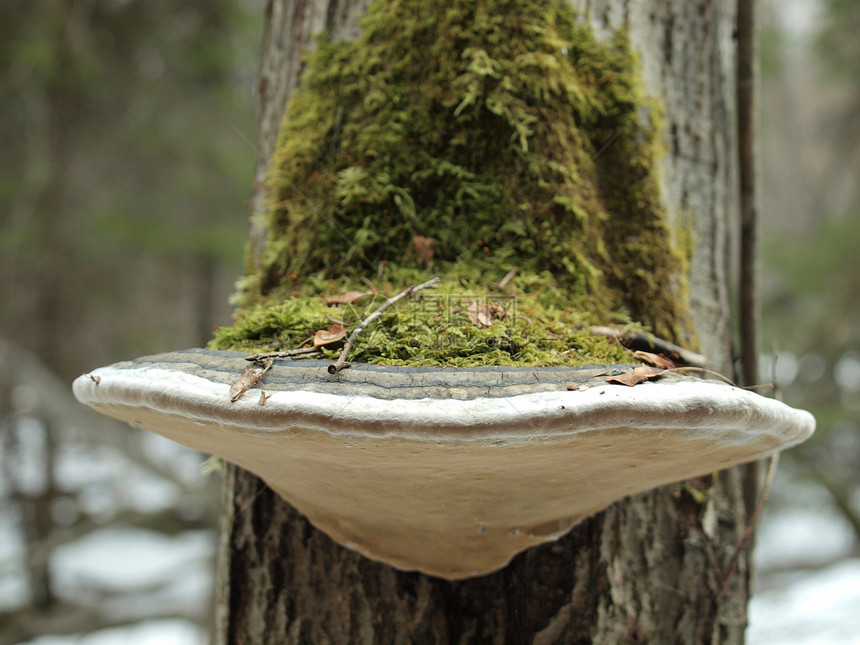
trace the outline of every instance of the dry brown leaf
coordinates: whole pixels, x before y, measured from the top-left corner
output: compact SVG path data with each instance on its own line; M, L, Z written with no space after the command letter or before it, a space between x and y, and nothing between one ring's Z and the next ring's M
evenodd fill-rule
M657 378L664 374L666 370L658 370L646 365L639 365L620 375L612 376L606 378L607 382L620 384L628 386L634 386L643 382Z
M467 314L471 322L477 326L485 328L491 326L494 321L502 319L506 316L506 310L501 306L494 303L487 304L469 299L466 304L467 308Z
M639 350L633 352L635 356L644 362L655 367L666 369L672 369L676 367L672 361L661 355Z
M429 266L434 256L437 243L436 238L427 237L420 235L413 235L413 242L420 262L424 267Z
M247 390L260 382L264 374L272 368L275 358L268 356L256 360L248 365L238 379L233 382L230 388L231 402L237 402Z
M348 292L324 298L326 303L332 305L344 305L349 304L368 294L367 292L349 291Z
M231 402L237 402L247 390L259 383L267 368L256 366L253 364L249 364L239 378L232 383L230 388Z
M336 342L342 339L346 336L346 330L341 326L337 324L333 324L326 330L320 330L315 333L313 342L314 347L318 347Z
M489 327L492 323L493 318L490 307L486 304L469 299L466 304L467 306L467 313L469 318L472 323L480 327Z
M567 391L586 391L591 388L590 387L589 385L583 384L578 386L574 385L571 385L567 386Z

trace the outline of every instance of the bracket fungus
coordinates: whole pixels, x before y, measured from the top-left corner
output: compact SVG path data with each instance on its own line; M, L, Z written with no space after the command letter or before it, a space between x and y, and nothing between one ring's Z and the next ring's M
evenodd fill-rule
M556 540L575 524L625 496L763 457L803 441L814 431L814 420L809 413L727 384L669 373L631 388L606 381L631 366L571 368L548 367L413 368L355 364L349 369L329 375L326 360L276 361L253 390L231 403L230 385L246 366L243 353L195 349L146 357L98 369L74 381L76 398L94 409L233 462L253 472L340 544L393 566L453 580L492 572L532 545Z

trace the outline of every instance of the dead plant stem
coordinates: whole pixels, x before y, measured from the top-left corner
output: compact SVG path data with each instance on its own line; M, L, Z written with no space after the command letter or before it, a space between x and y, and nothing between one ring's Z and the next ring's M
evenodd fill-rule
M362 321L350 335L345 344L337 360L333 363L329 365L327 369L329 374L334 374L348 366L347 357L358 335L372 322L381 316L384 311L393 304L417 291L434 286L441 281L439 277L435 277L426 282L408 287L398 294L388 299L383 303L369 316Z

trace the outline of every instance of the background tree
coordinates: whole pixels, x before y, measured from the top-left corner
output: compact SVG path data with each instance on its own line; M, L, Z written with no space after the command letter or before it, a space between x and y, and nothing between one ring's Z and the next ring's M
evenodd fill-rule
M735 561L732 557L749 516L750 487L739 468L625 500L583 523L555 544L528 550L496 574L454 583L397 571L335 545L251 475L229 467L224 504L218 611L218 642L453 642L493 640L502 642L742 642L749 570L745 552ZM725 3L647 2L635 4L610 1L579 5L600 37L607 40L615 29L623 29L640 55L645 86L664 106L666 154L662 164L664 202L673 217L691 216L695 246L690 269L692 315L704 350L717 370L731 371L728 259L733 245L730 230L736 211L733 60L734 14ZM271 0L267 5L262 72L259 77L261 178L273 154L285 103L299 82L300 58L316 32L335 40L355 36L365 3L299 3ZM254 218L251 235L251 266L260 266L268 232L260 217ZM255 211L262 212L265 196L258 192Z
M860 507L857 496L858 442L860 435L860 286L857 248L860 243L860 192L855 178L860 170L857 142L860 129L857 77L860 72L860 55L855 34L860 21L860 6L852 2L833 0L816 5L817 28L800 32L775 20L783 7L773 4L768 27L763 32L763 97L768 109L763 112L764 225L770 231L762 247L764 348L768 353L768 367L777 347L776 372L782 382L785 401L815 411L819 427L813 440L788 456L782 471L796 482L774 498L776 504L796 503L802 497L808 507L829 507L855 533L852 545L837 558L860 552ZM800 565L816 569L831 564L831 556L813 555ZM797 481L814 484L798 497ZM786 154L788 149L802 150L801 154Z
M240 266L246 220L242 213L255 152L240 132L253 130L252 80L259 41L260 6L236 0L12 1L0 3L0 138L0 347L0 511L2 527L0 643L15 643L44 634L81 633L167 614L197 621L207 630L208 605L168 608L153 597L142 614L123 602L129 590L105 589L98 580L58 580L57 558L66 547L117 528L170 536L214 526L219 480L195 478L201 458L170 452L158 455L149 439L81 412L68 390L70 379L95 365L165 348L165 344L192 345L205 343L215 323L229 321L227 299ZM147 507L133 500L142 481L162 487L158 503ZM111 595L121 606L107 612L99 598ZM166 501L175 495L187 505L183 512Z
M212 324L229 320L226 299L238 270L246 222L242 214L253 151L235 131L251 131L250 89L262 25L262 4L253 1L184 3L141 1L16 2L0 2L0 131L4 147L0 169L0 333L19 347L0 341L0 418L2 465L0 476L0 642L15 642L44 633L79 632L161 616L186 615L206 625L206 615L157 601L151 590L104 591L93 579L56 581L58 554L84 536L105 533L114 521L166 534L211 526L218 514L211 506L218 488L216 479L201 487L187 476L197 468L194 458L166 453L147 436L84 414L64 393L71 378L99 364L205 342ZM801 37L789 26L764 32L763 227L764 347L780 341L779 373L787 402L817 411L820 430L813 441L784 458L770 508L776 518L804 502L817 513L829 505L856 514L857 361L856 228L856 99L853 2L822 2L824 30L816 47L807 38L819 29L815 13ZM731 65L713 58L712 39L685 38L699 22L684 9L647 4L630 8L650 92L672 110L664 137L669 154L664 160L667 204L689 205L711 191L725 205L730 179L722 174L713 186L707 167L724 172L730 132L708 124L713 97L729 106ZM349 13L363 12L362 4L271 6L272 24L284 16L283 32L271 28L267 42L300 27L300 40L327 27L336 39L357 33ZM152 511L130 505L132 486L144 472L153 478L162 501L166 485L182 491L175 506ZM290 82L272 82L264 87L270 135L260 137L272 147ZM609 37L606 25L624 24L623 12L607 2L584 2L603 37ZM710 7L701 20L719 16L719 22L694 32L724 39L730 22L724 8ZM286 61L267 57L268 75L283 62L293 83L302 67L298 47L285 49ZM99 612L107 597L138 607L145 596L148 615ZM199 250L215 263L215 294L207 298ZM723 233L718 231L711 260L699 258L698 275L722 255ZM66 472L72 461L94 477L70 485ZM780 18L799 4L781 1L764 4ZM51 164L51 146L64 141L66 165ZM699 277L694 311L710 308L700 286L712 283ZM711 235L700 218L696 238L707 247ZM709 136L720 144L713 157L698 138ZM809 472L826 473L833 486L820 487ZM825 564L814 550L802 564L813 568ZM21 347L42 358L43 369L36 369ZM69 112L62 122L52 116L55 107ZM61 232L48 241L49 221ZM205 225L219 221L214 239ZM40 257L42 248L50 248L53 260ZM714 69L719 82L701 71ZM304 10L306 22L291 19Z

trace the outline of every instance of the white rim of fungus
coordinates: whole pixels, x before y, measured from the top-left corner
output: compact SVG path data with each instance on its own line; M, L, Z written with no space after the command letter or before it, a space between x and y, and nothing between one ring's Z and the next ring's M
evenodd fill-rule
M647 382L631 387L607 383L568 391L554 391L463 400L438 398L408 399L384 399L361 395L343 395L302 390L292 391L266 390L265 383L249 391L239 400L231 403L228 385L180 371L154 367L122 368L107 366L77 378L72 387L79 401L97 408L104 404L144 408L222 426L234 426L246 432L277 433L293 427L311 428L337 436L401 436L420 439L484 440L488 438L511 438L539 440L608 428L677 428L685 436L694 437L729 431L721 440L731 444L745 444L752 436L773 435L782 450L810 437L816 424L811 413L724 383L691 379ZM258 390L266 391L265 405L260 406Z

